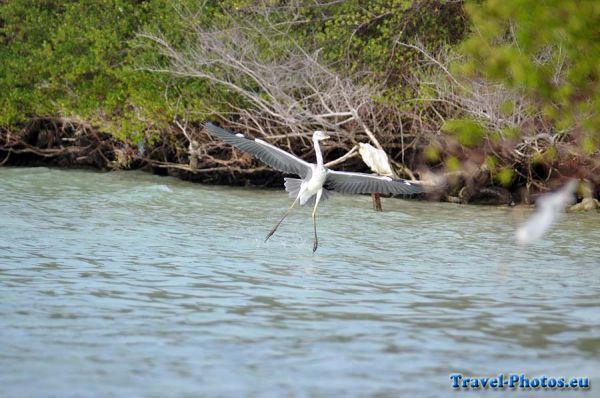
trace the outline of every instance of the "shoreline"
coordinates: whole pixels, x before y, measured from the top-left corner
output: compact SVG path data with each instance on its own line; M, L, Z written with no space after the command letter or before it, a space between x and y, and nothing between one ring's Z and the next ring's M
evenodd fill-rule
M245 154L233 150L223 142L198 142L188 137L177 137L175 131L165 132L151 144L135 144L122 141L110 134L101 132L88 125L61 122L51 119L34 119L18 134L0 128L0 166L45 167L56 167L64 169L90 169L105 172L116 170L140 170L157 175L175 177L181 180L212 185L237 186L251 186L255 188L283 188L284 173L274 170ZM443 190L412 196L425 201L499 206L532 205L539 194L523 193L524 187L516 185L508 188L479 181L460 171L446 174L448 182ZM586 198L595 201L583 210L593 209L593 203L598 203L592 184L588 183L587 195L578 198L579 203ZM356 158L346 167L335 168L350 171L366 171L364 167ZM428 170L419 174L422 180L435 177ZM546 181L548 190L557 186L557 181ZM186 149L186 138L191 142Z

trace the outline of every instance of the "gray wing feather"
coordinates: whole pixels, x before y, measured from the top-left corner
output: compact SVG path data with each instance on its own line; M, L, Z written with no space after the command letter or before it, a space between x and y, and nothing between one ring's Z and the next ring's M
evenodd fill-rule
M395 194L402 195L422 193L426 190L419 184L405 180L361 173L335 171L329 170L326 177L325 185L329 188L338 192L351 194L370 193Z
M204 125L208 133L239 149L252 155L273 168L283 172L295 174L305 178L309 177L312 171L311 164L264 141L257 139L249 139L240 134L238 135L221 128L209 122L205 122Z

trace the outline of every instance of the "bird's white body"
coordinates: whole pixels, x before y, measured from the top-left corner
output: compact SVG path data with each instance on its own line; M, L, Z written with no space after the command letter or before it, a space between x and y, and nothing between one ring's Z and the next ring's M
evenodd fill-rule
M315 208L313 212L313 219L317 207L323 193L323 189L327 176L327 170L323 164L323 157L320 148L319 141L330 138L323 131L315 131L312 139L315 150L317 163L310 165L311 169L311 177L307 180L302 182L298 196L295 200L299 200L300 204L303 205L307 203L312 197L316 195L315 202Z
M395 174L391 167L387 154L382 149L378 149L367 143L362 143L362 141L359 145L359 153L361 157L367 166L375 173L381 176L395 177Z
M304 205L312 196L316 195L321 196L323 187L327 176L327 170L322 166L317 165L313 167L312 175L310 179L302 183L301 188L299 194L299 201L301 205Z

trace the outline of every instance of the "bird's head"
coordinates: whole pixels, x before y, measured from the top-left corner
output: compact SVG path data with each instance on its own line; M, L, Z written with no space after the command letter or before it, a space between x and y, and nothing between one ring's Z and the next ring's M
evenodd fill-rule
M313 140L318 141L319 141L331 138L330 137L330 136L325 133L326 132L320 130L316 130L313 134Z

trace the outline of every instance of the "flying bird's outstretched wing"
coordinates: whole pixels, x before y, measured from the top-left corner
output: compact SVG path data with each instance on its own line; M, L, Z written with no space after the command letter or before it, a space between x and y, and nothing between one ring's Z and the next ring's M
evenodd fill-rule
M205 122L204 125L208 133L239 149L252 155L275 169L283 172L295 174L305 178L310 177L312 170L311 164L293 155L262 140L246 138L241 134L235 134L219 127L209 122Z
M371 193L394 194L404 195L422 193L426 191L422 185L402 179L392 179L394 178L361 173L328 170L327 177L324 185L328 188L341 193L357 194L364 193Z

